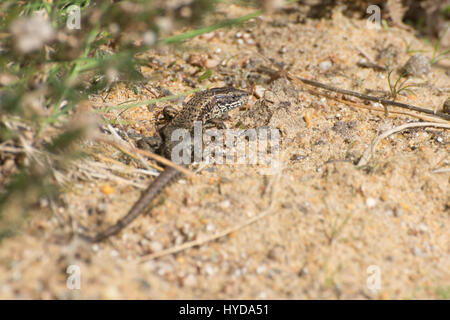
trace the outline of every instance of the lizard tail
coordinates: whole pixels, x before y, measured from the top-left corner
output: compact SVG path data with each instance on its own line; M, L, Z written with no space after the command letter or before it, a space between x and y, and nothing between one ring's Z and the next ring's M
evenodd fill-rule
M138 201L133 206L125 216L120 219L117 223L100 232L93 236L85 234L77 234L83 239L90 242L99 242L113 235L115 235L137 218L150 204L160 193L163 189L177 178L181 173L173 167L167 167L164 172L157 177L141 195Z

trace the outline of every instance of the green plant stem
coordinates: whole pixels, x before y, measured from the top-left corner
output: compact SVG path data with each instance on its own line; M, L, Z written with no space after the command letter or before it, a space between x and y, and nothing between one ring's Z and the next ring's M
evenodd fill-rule
M224 20L214 25L209 26L201 28L187 32L177 35L168 37L160 40L160 43L167 44L171 44L179 42L190 39L205 33L208 33L220 28L227 27L239 24L243 22L259 16L263 13L260 9L251 13L238 18Z

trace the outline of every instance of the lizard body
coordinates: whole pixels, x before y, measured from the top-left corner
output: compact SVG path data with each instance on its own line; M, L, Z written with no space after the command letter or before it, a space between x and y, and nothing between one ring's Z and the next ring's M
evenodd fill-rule
M181 111L166 125L160 131L163 141L161 152L164 157L171 159L171 155L173 147L180 142L171 141L172 133L178 129L185 129L192 133L195 121L201 121L203 124L209 121L219 119L225 115L230 110L247 103L249 95L248 92L230 87L224 87L222 88L214 88L196 93L185 105ZM118 233L140 215L161 192L167 186L179 178L181 174L178 170L172 167L166 167L164 171L155 179L141 195L126 215L120 219L113 225L100 232L93 236L85 234L80 234L80 237L91 242L98 242Z

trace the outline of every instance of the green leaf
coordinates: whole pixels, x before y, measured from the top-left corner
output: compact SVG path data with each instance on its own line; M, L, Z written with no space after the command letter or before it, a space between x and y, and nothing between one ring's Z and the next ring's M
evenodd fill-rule
M212 73L211 69L207 69L203 74L199 76L198 81L201 82L211 77Z

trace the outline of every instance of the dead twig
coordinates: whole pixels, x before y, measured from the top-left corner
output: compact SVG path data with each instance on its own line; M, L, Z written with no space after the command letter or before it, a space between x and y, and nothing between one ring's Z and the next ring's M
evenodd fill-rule
M114 128L109 124L107 125L108 129L115 139L123 144L127 144L131 146L129 147L133 147L133 146L130 141L128 143L120 137ZM137 155L138 160L140 161L143 166L147 169L149 169L149 167L148 165L141 155Z
M85 152L95 159L104 162L110 163L115 166L110 169L126 173L143 173L149 175L156 176L158 175L157 171L163 171L163 168L160 167L155 164L149 163L151 164L147 164L154 169L156 170L153 170L141 169L128 166L119 161L112 159L108 157L105 157L99 154L95 154L91 152Z
M168 255L181 252L194 247L199 246L226 236L243 228L263 218L273 212L272 208L270 207L264 211L256 216L247 220L242 223L210 236L200 238L196 240L184 243L180 245L176 246L163 250L150 254L140 261L140 263L144 263L154 259L162 257Z
M92 180L94 178L111 181L115 181L121 183L131 185L140 189L146 189L147 185L135 182L129 179L123 178L109 172L112 168L108 167L101 163L93 161L85 160L84 162L78 163L77 162L76 166L80 172L86 176L88 180Z
M419 122L415 123L409 123L396 127L385 132L378 136L371 144L366 150L357 165L359 167L366 165L372 156L375 148L381 140L387 137L392 134L396 133L409 128L424 127L434 127L439 128L450 129L450 124L439 123L433 122Z
M450 168L438 168L440 169L436 169L431 172L435 173L448 173L450 172Z
M191 171L186 168L176 164L169 160L163 157L153 153L147 151L134 148L104 136L99 136L99 135L93 138L96 140L112 145L121 151L133 157L133 154L138 153L142 155L146 156L166 165L174 168L188 176L193 177L196 175Z
M322 95L328 98L353 107L365 109L377 112L384 113L385 115L385 108L378 108L375 106L371 106L356 102L349 100L347 100L332 96L328 94L323 94L322 92L321 96ZM433 122L433 121L443 123L449 123L446 120L438 118L420 114L404 111L390 110L389 113L392 114L403 115L412 117L426 121ZM318 92L315 90L311 89L314 94ZM393 118L390 114L387 117Z
M23 153L24 151L24 149L16 147L13 147L5 145L1 144L3 145L0 145L0 152L18 153Z
M360 99L367 100L380 103L385 106L389 105L411 110L432 115L446 120L450 120L450 116L444 113L423 108L399 102L376 97L352 91L338 88L327 85L319 82L298 77L293 77L292 75L288 76L291 80L297 80L310 85L321 88L331 91L347 95L354 96Z
M213 235L205 237L163 250L156 252L146 256L138 262L140 263L144 263L154 259L162 257L168 255L178 253L191 248L202 245L226 236L241 229L250 225L262 219L270 214L274 212L274 207L275 199L274 195L276 191L276 187L278 183L281 176L282 170L280 169L272 180L270 184L270 202L268 208L256 216L249 219L237 225L231 227L223 231L217 233Z
M289 79L297 83L302 85L304 84L335 92L342 94L356 97L360 99L370 101L377 102L385 106L389 105L415 111L432 115L434 117L438 117L446 120L450 120L450 115L445 113L431 110L407 104L399 102L378 97L372 96L349 90L334 87L317 81L311 80L304 78L298 77L291 74L287 71L280 68L271 60L266 57L260 53L258 53L262 58L269 62L278 69L281 74L286 76Z

